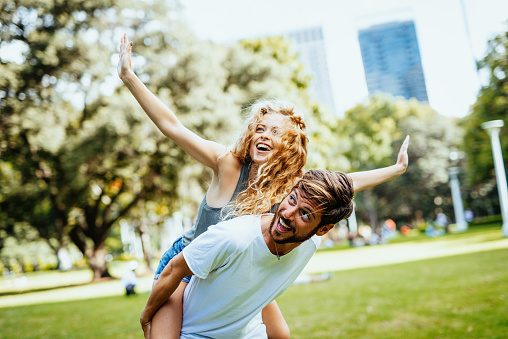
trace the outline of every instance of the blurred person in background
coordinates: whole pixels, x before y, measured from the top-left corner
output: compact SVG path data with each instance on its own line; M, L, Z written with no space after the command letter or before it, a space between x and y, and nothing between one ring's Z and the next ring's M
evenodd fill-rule
M136 268L137 269L138 265L137 261L132 260L134 261L129 262L129 269L127 273L122 277L121 281L123 284L126 292L126 296L130 295L135 294L135 285L136 287L138 281L135 272Z

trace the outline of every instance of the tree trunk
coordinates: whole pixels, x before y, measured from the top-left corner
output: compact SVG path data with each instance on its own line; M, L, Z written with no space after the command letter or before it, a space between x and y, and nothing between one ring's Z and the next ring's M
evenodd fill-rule
M109 272L107 266L106 262L105 257L107 253L103 244L99 248L95 249L90 249L86 251L86 255L88 259L90 267L93 272L93 281L95 281L106 278L110 278L112 277Z
M363 190L364 194L364 204L369 216L370 226L371 224L372 232L375 233L380 234L379 224L376 210L375 209L373 201L374 198L371 189Z
M150 235L148 231L148 228L144 222L140 222L139 220L136 220L134 224L136 229L137 230L142 242L143 254L147 267L147 273L149 272L153 272L151 265L152 256L151 251L151 240Z

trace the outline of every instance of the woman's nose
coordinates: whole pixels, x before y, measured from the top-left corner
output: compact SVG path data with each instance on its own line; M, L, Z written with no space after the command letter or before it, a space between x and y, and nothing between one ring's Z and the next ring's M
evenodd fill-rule
M265 139L269 139L271 135L270 131L269 130L265 130L261 135L261 137Z

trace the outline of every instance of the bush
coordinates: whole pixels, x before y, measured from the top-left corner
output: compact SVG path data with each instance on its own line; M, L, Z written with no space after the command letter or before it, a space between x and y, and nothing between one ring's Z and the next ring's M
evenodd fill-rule
M12 271L16 274L24 273L23 272L22 267L18 261L14 258L10 258L8 262L8 263L10 270L11 271Z
M41 255L37 255L36 260L40 270L45 271L56 269L58 267L58 263L56 259L57 258L43 256Z
M468 224L472 226L477 225L481 225L495 223L502 223L502 215L492 215L488 216L476 218L471 222Z
M34 267L33 263L30 257L28 257L24 256L22 259L23 266L23 270L26 274L28 272L32 272L35 270Z

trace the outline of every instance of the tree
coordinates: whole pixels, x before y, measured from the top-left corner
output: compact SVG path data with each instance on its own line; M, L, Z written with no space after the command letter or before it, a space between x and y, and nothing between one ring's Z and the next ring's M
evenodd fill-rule
M471 193L470 200L474 208L492 215L496 209L499 214L497 190L496 192L495 176L492 152L489 136L481 127L482 123L493 120L503 120L506 126L508 125L508 31L489 41L488 53L479 64L479 68L487 73L489 77L489 83L481 88L478 98L472 109L472 113L463 119L462 125L465 130L463 151L467 154L466 163L468 171L468 181L474 188ZM504 127L500 134L501 143L506 167L508 163L508 138L507 127Z
M178 174L184 159L182 155L170 157L168 153L173 146L158 134L142 112L134 109L135 103L124 90L117 90L115 95L110 95L118 83L111 80L115 78L115 61L110 62L117 46L115 28L125 31L124 25L146 33L148 25L165 20L173 12L161 1L153 3L143 11L144 3L134 4L106 0L93 2L79 1L18 1L2 6L0 34L4 43L23 46L23 63L2 60L0 86L2 114L0 124L2 176L8 175L11 181L1 190L2 227L9 232L17 222L29 222L52 247L62 247L69 238L87 258L96 279L110 276L104 259L105 253L104 242L115 222L126 215L140 201L163 195L170 206L178 195L177 188ZM168 34L167 40L177 45L177 39ZM182 43L173 50L184 49Z
M134 67L138 75L159 98L176 111L184 124L205 138L227 143L232 142L239 128L241 108L255 97L278 96L288 99L305 97L305 78L298 78L300 68L290 54L273 54L278 45L262 42L256 51L247 44L224 46L199 41L182 26L178 19L178 3L160 0L147 3L110 0L86 1L17 1L2 5L0 33L3 46L21 46L21 62L1 56L0 71L0 105L2 112L0 119L0 237L13 232L14 226L20 223L32 225L56 250L71 241L86 256L96 279L110 276L105 261L105 241L114 225L122 218L132 219L134 224L147 213L142 212L151 201L165 207L161 213L170 214L189 204L197 205L212 175L158 131L116 76L117 48L120 35L127 30L134 42ZM303 100L302 110L317 114L320 106ZM319 140L315 134L310 137Z
M504 120L506 126L508 123L508 31L504 34L500 35L489 41L488 53L479 65L480 69L487 71L489 75L489 84L481 88L477 101L473 106L472 113L464 118L463 124L466 131L464 143L464 149L468 155L467 165L470 171L470 179L472 183L479 183L487 181L492 177L493 169L492 151L489 138L487 133L481 129L481 123L492 120ZM503 129L500 136L504 154L507 154L508 148L508 133Z
M64 97L74 95L86 95L85 91L78 90L77 86L81 81L96 78L106 70L96 59L109 56L100 41L93 50L95 54L89 52L85 37L91 26L98 26L108 8L114 5L114 1L106 1L90 3L79 1L69 2L17 1L2 4L0 31L3 47L18 47L22 52L22 61L18 63L1 59L0 104L3 113L0 122L0 137L3 141L0 147L2 159L2 175L8 170L12 181L2 189L2 209L6 215L1 222L7 230L12 229L14 222L25 221L38 229L40 235L52 246L50 239L56 239L59 246L63 246L65 230L68 225L68 216L87 188L83 179L69 175L77 169L68 167L76 164L66 163L66 156L81 157L80 153L66 154L74 148L86 150L86 141L80 142L66 137L77 135L94 104L77 109ZM89 253L91 264L95 253Z
M356 198L359 219L368 220L374 229L380 227L379 221L390 218L402 223L413 223L415 219L415 212L419 210L427 218L432 218L435 208L439 206L446 210L452 210L449 188L446 184L448 179L446 169L450 166L449 151L458 144L461 135L455 120L440 116L427 105L413 99L408 101L380 95L370 99L368 103L357 106L347 112L336 133L346 136L349 141L343 144L345 156L351 161L350 171L362 171L392 165L396 160L397 152L407 134L411 139L408 151L409 165L406 173L399 177L370 189L357 193Z

